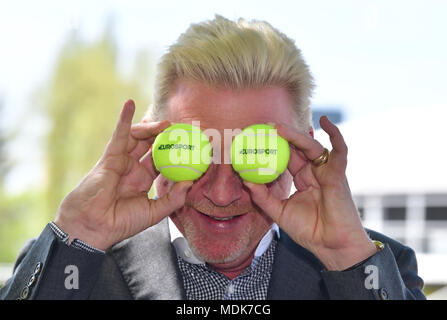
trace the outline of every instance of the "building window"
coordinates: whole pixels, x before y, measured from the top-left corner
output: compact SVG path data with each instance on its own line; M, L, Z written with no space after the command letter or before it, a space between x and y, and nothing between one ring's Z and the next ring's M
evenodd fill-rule
M405 220L406 216L406 208L404 207L387 207L389 208L384 208L384 219L387 220Z
M358 208L359 215L362 220L364 219L364 208Z
M447 220L447 207L426 207L426 220Z

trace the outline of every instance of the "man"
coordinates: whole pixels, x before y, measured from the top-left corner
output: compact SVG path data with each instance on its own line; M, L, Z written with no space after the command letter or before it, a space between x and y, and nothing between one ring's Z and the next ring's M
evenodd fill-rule
M13 277L5 284L0 296L7 299L266 299L423 299L422 280L418 277L415 255L411 249L378 233L363 228L346 179L347 149L340 131L325 116L320 119L321 128L330 136L332 147L330 154L313 138L309 102L313 84L309 70L294 42L264 22L230 21L218 15L214 20L191 26L168 51L161 60L157 81L155 103L141 123L131 125L135 106L131 99L125 103L114 133L102 157L76 188L62 201L54 222L48 225L38 239L25 246L17 260ZM200 180L175 183L158 174L154 166L150 148L156 136L172 123L191 123L197 120L203 130L213 130L224 138L226 130L242 129L255 123L273 123L280 135L290 142L291 153L288 169L276 180L266 185L254 184L242 180L225 157L232 141L213 139L213 162ZM158 199L147 199L147 193L155 180ZM298 191L289 197L292 182Z

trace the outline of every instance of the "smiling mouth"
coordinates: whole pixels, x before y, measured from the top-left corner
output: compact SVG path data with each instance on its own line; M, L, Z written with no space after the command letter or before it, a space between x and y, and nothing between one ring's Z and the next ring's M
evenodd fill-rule
M240 217L246 214L242 214L228 217L218 217L207 214L200 211L196 209L197 212L204 216L212 219L216 221L229 221Z
M208 202L203 201L199 201L195 202L190 199L186 199L185 206L192 208L195 212L199 214L203 217L208 219L212 221L223 222L228 222L240 218L244 216L248 213L253 211L253 206L245 204L233 206L218 208L209 204Z

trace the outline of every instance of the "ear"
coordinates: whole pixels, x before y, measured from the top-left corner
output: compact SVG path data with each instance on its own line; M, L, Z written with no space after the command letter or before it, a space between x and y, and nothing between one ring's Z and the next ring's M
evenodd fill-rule
M313 127L310 127L308 132L313 139L314 137L314 131Z

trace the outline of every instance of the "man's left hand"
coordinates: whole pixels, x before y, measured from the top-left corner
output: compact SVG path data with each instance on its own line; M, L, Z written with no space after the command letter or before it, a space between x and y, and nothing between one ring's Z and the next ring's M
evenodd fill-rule
M377 252L375 244L370 240L363 227L356 207L353 200L345 173L347 164L347 146L338 128L325 117L321 117L320 122L321 128L329 135L332 147L327 163L319 166L314 165L312 161L324 153L324 147L308 134L301 132L294 128L281 124L276 125L277 132L291 144L291 154L287 170L291 173L297 191L287 199L283 200L279 199L269 192L266 185L243 182L250 189L252 200L267 214L297 243L312 252L325 266L329 270L343 270L364 260Z

